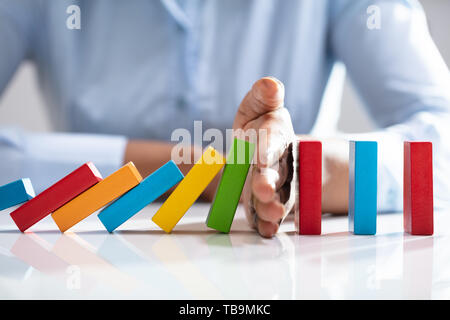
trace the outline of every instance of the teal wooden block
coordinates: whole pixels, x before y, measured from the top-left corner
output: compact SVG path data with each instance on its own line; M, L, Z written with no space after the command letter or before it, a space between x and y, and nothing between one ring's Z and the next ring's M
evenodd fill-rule
M376 234L377 213L377 142L371 141L350 141L349 176L349 230L355 234L360 235L372 235Z
M184 178L184 176L173 161L170 161L164 165L142 181L139 185L135 187L101 211L98 215L98 217L108 231L112 232L118 227L137 213L149 204L158 198Z
M0 210L3 210L25 202L35 197L35 192L31 182L29 178L25 178L20 180L15 181L0 187Z

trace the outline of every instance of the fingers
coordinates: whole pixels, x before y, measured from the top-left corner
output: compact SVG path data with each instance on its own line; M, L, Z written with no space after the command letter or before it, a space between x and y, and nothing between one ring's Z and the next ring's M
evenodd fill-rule
M272 237L277 231L280 223L286 215L286 208L281 198L283 195L281 188L285 180L280 179L279 172L270 168L266 168L262 169L255 167L252 171L251 192L252 196L251 201L253 216L247 216L261 235L265 237Z
M277 187L280 183L280 179L278 171L269 168L265 168L261 169L255 167L252 182L252 192L257 200L264 202L268 202L273 200L277 189Z
M236 131L243 130L244 135L253 128L256 133L257 145L255 160L247 193L247 200L244 200L247 217L251 225L264 237L272 237L278 230L280 223L286 215L287 210L285 204L288 194L283 187L288 177L287 165L284 160L287 148L291 144L295 137L289 112L284 107L284 86L280 81L274 78L269 77L258 80L246 96L239 107L233 126Z
M280 219L284 216L284 206L280 203L278 195L275 191L276 187L268 190L267 198L265 202L258 200L252 192L254 185L259 185L259 181L272 174L276 177L277 175L276 170L268 174L270 175L259 174L259 169L253 166L249 173L248 179L244 187L243 198L243 202L247 219L251 227L256 229L263 237L272 237L277 232Z
M270 237L274 235L284 218L293 210L295 203L295 193L294 164L293 143L286 150L279 162L279 167L277 171L271 168L262 168L254 167L251 173L251 203L254 214L253 220L253 224L260 234L266 237Z
M257 230L260 235L267 238L270 238L274 236L278 230L279 226L279 223L270 222L262 219L259 214L256 213L255 205L253 204L251 199L244 200L244 204L246 216L251 227Z
M295 136L289 112L286 108L283 108L264 114L249 122L247 124L243 129L245 133L250 133L253 129L256 133L257 139L257 146L255 160L255 165L260 168L277 166L280 158L281 158L289 144L294 140Z
M256 81L252 88L247 94L240 105L237 112L233 126L233 129L244 128L247 124L249 122L268 112L274 111L284 106L284 86L280 81L272 77L266 77Z
M261 167L269 167L276 164L287 146L294 139L294 133L290 116L288 110L284 108L284 86L278 79L271 77L265 77L255 82L252 88L243 100L239 107L234 121L233 128L238 138L241 133L244 137L252 128L255 133L257 139L256 164ZM249 133L250 137L253 134Z
M256 222L256 226L258 231L260 235L266 238L270 238L274 236L277 232L279 227L279 225L271 222L264 221L260 219L257 219Z
M259 219L269 222L277 224L283 219L285 211L284 205L279 202L280 201L274 200L267 203L260 202L262 201L255 200L255 209L257 213Z

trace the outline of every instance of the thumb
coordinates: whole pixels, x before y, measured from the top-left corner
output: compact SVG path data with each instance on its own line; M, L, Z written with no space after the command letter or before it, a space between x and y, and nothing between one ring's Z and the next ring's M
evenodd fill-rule
M233 129L242 129L251 121L266 113L282 108L284 105L284 86L281 81L273 77L264 77L255 82L251 90L247 94L240 105L234 121Z

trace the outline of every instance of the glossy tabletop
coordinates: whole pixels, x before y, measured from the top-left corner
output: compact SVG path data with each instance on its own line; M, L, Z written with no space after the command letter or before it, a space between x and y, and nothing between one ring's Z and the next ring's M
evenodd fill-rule
M239 207L230 234L219 234L204 225L209 208L209 204L197 204L192 207L169 236L150 221L160 204L148 207L111 234L105 230L95 214L78 224L68 232L61 234L51 218L46 218L24 233L18 231L8 214L11 210L0 211L0 299L9 299L147 298L154 299L366 299L397 299L401 298L450 299L450 249L449 212L435 212L435 236L412 236L402 233L402 214L386 214L378 216L378 232L376 236L356 236L348 233L347 217L323 216L322 236L296 236L292 216L284 222L277 236L272 239L263 239L248 227L244 217L243 208Z

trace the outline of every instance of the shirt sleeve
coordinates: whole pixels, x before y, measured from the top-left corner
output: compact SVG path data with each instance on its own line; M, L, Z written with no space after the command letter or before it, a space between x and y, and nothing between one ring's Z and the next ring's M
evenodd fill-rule
M0 95L22 61L31 55L31 44L32 40L31 32L32 24L34 19L33 12L34 12L32 4L28 1L24 0L0 0L0 87Z
M403 171L403 140L421 140L433 142L434 190L435 206L439 208L449 204L450 198L450 167L447 163L450 159L450 76L449 70L433 41L429 33L424 13L418 2L413 0L372 0L368 1L336 1L337 5L333 8L330 30L330 46L336 58L345 64L352 82L372 117L380 129L376 132L345 136L350 139L361 140L374 140L379 142L379 211L396 211L402 209ZM368 19L380 19L378 24L373 20Z
M104 178L115 171L123 165L125 151L127 139L122 136L90 134L42 133L27 132L16 128L1 128L0 133L0 153L2 157L0 164L0 183L4 184L17 179L26 177L30 178L37 193L41 192L60 179L86 162L91 161L99 170Z
M25 177L31 178L35 191L39 193L84 163L90 161L94 163L104 177L115 171L122 165L127 141L125 137L109 135L50 133L36 133L10 127L0 127L0 185ZM33 56L33 32L38 24L34 15L39 10L40 0L0 0L0 95L22 61Z

